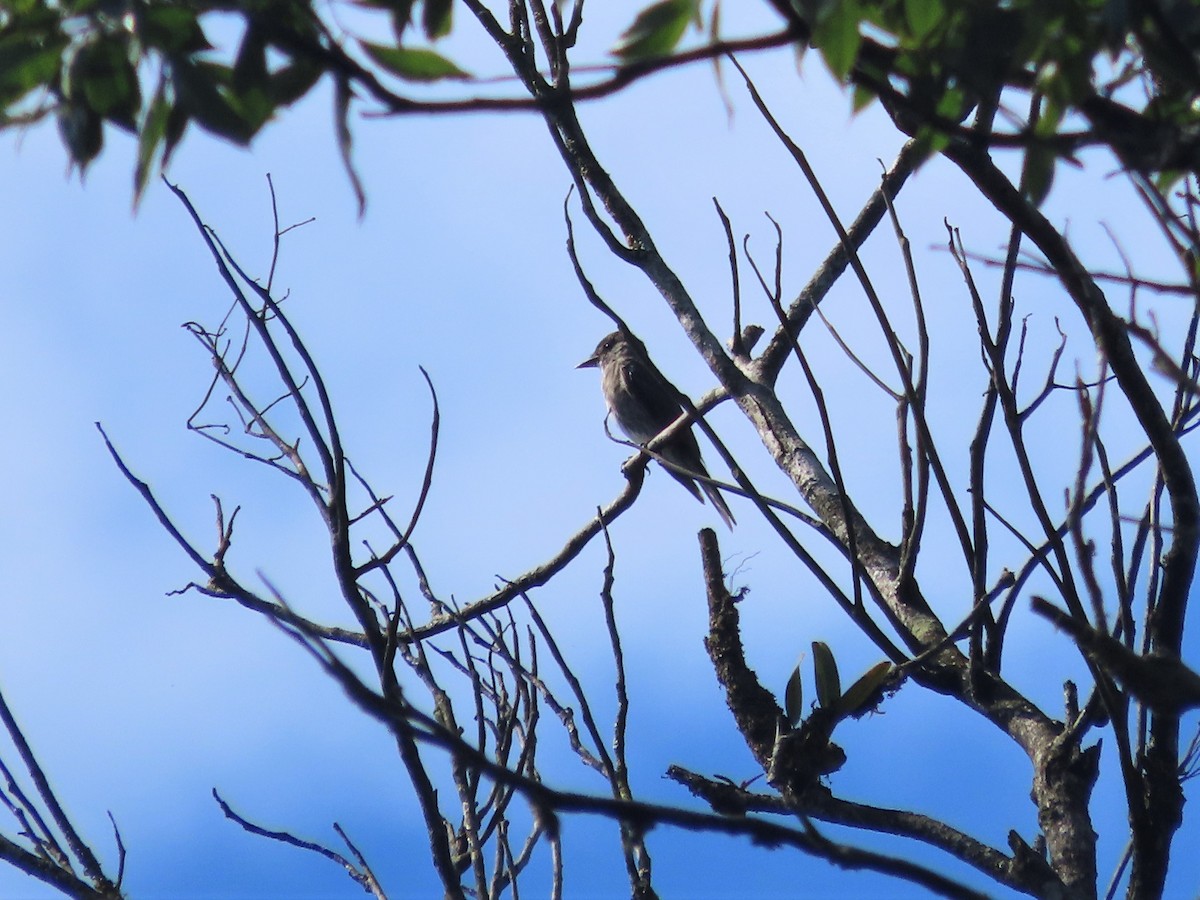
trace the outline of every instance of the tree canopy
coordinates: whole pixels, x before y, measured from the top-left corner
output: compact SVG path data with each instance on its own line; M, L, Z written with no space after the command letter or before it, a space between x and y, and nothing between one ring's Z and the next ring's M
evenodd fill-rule
M545 81L530 95L475 94L469 68L435 49L456 25L451 0L340 0L323 8L294 0L167 2L163 0L19 0L0 10L0 124L11 127L54 116L69 157L82 171L102 151L105 127L120 128L139 137L133 188L137 194L169 158L190 124L245 145L275 116L327 78L334 83L337 131L349 159L353 110L398 114L537 107L565 95L580 98L605 94L664 67L790 44L800 54L814 47L836 77L853 86L853 108L882 101L900 127L940 150L952 136L1027 150L1025 190L1039 200L1049 188L1057 160L1072 160L1089 145L1112 147L1128 167L1162 176L1167 184L1196 166L1200 14L1189 0L1154 2L1074 0L996 4L944 0L762 0L778 14L779 30L727 40L721 32L721 4L694 0L661 0L633 13L628 29L599 70L576 80ZM582 23L582 5L535 5L534 17L558 23L571 47ZM1032 114L1013 115L997 103L1005 89L1026 95ZM429 84L460 83L461 89L429 93ZM467 2L470 14L491 16L479 3ZM962 124L970 110L977 111L973 125ZM229 38L231 16L237 36Z

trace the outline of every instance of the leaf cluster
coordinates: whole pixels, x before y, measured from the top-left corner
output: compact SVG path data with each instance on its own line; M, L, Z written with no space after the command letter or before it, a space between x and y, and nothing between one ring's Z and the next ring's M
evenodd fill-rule
M0 13L0 126L34 121L52 114L57 118L61 136L73 164L83 170L103 149L105 124L138 135L135 193L139 194L159 164L166 162L191 124L240 144L248 144L277 111L305 95L323 73L312 49L318 46L320 29L310 3L291 0L257 0L235 3L225 0L104 0L22 0ZM207 35L220 13L239 12L245 25L233 59L219 59Z
M967 132L962 123L975 110L975 139L1026 148L1023 191L1039 204L1049 190L1057 162L1089 143L1109 146L1131 170L1162 174L1165 188L1184 173L1200 170L1200 8L1189 0L1151 0L1134 4L1123 0L1016 0L1002 4L960 0L768 0L787 20L797 36L797 53L815 49L833 75L853 88L853 107L857 112L879 99L898 123L936 153ZM716 37L721 4L702 4L697 0L660 0L639 11L614 53L625 63L673 54L691 21ZM1005 109L1000 100L1006 92L1024 92L1034 113Z
M1131 170L1165 173L1168 182L1198 167L1194 133L1200 121L1200 8L1185 0L1133 3L1116 0L1016 0L998 5L967 0L797 0L792 6L812 29L812 42L835 77L853 85L856 111L879 99L935 152L965 132L959 125L975 110L974 137L989 144L999 140L1026 148L1023 191L1039 204L1050 189L1056 162L1087 144L1109 145ZM1006 110L1000 101L1005 91L1027 93L1032 112Z
M1016 0L1001 4L961 0L765 0L785 17L799 53L814 48L835 76L852 86L855 110L880 100L896 120L937 152L965 130L962 122L975 109L974 134L983 141L1016 144L1027 149L1023 190L1040 202L1051 186L1056 163L1086 144L1109 145L1130 169L1161 174L1168 184L1200 165L1200 9L1189 0ZM386 15L395 44L334 35L325 20L338 12L305 0L12 0L0 9L0 129L54 115L71 162L82 171L103 149L105 124L138 135L134 196L167 161L190 125L245 145L282 109L307 94L324 75L337 82L339 143L348 151L347 109L358 87L397 112L423 105L391 93L380 79L422 82L470 78L464 68L417 41L436 41L454 29L452 0L342 0L352 7ZM709 36L714 55L720 51L720 2L658 0L637 9L613 52L616 70L672 57L691 25ZM1033 114L1004 109L1000 97L1013 89L1028 93ZM210 40L212 32L228 33L232 22L237 38L219 51Z
M898 680L894 674L894 667L886 661L875 664L843 693L837 664L831 648L826 642L814 641L812 645L814 673L818 707L832 717L834 723L849 717L857 718L875 709L887 693L898 687ZM804 709L801 669L799 663L789 676L784 693L784 708L790 725L794 728L802 722Z

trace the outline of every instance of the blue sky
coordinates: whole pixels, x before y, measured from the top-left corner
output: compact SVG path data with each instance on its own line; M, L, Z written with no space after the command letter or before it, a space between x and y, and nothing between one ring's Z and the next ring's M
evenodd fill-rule
M247 574L261 569L294 605L323 621L348 623L332 595L319 519L295 487L185 431L211 370L183 321L218 322L230 301L197 234L170 192L153 184L136 216L129 211L133 142L116 133L83 184L69 176L52 126L2 136L0 326L9 338L1 363L7 514L0 519L0 685L69 809L106 862L116 860L105 810L113 811L130 852L125 885L135 897L356 897L358 889L328 862L247 835L220 817L210 789L262 824L335 844L332 821L345 825L397 897L432 897L436 890L408 785L381 730L354 713L293 644L249 613L197 595L165 596L196 576L107 457L92 422L101 421L135 473L150 483L187 536L207 547L214 538L211 493L243 506L231 562ZM283 223L317 219L286 236L276 280L326 376L353 462L405 510L415 497L426 455L429 402L417 365L427 368L442 401L441 451L433 491L415 540L435 589L466 603L543 560L620 488L624 449L604 440L596 374L574 370L609 326L583 299L565 254L562 203L570 182L539 121L526 115L360 121L355 156L370 202L361 222L331 139L328 96L322 91L269 128L250 153L192 132L169 171L249 272L265 274L272 244L266 173L273 176ZM798 290L834 239L803 181L731 78L736 115L728 119L706 67L661 76L582 111L598 152L723 335L728 329L727 249L710 200L716 195L764 263L774 252L768 211L785 227L785 290ZM631 672L634 783L652 800L690 802L660 776L668 763L743 780L755 765L733 730L701 644L706 624L695 532L717 520L661 473L652 473L638 505L615 526L617 608ZM1009 827L1031 840L1036 826L1025 759L990 729L942 700L906 688L877 716L838 731L851 761L831 782L845 796L882 805L915 804L1003 848ZM968 247L996 254L1007 232L948 165L937 161L916 177L899 201L935 329L936 430L954 450L951 472L964 484L965 451L983 384L968 301L944 245L943 216L962 228ZM879 658L745 506L737 530L721 535L723 553L751 591L741 608L750 663L781 694L789 670L813 639L832 643L847 678ZM788 51L749 60L751 72L849 220L900 143L875 111L854 118L814 58L798 73ZM650 839L662 896L922 896L899 883L843 873L797 854L659 830ZM886 537L898 528L893 412L824 338L813 336L850 484ZM656 294L588 233L574 205L582 259L602 295L625 315L678 386L697 397L713 383ZM1100 222L1109 223L1145 272L1164 271L1152 233L1118 177L1100 180L1064 170L1046 207L1091 261L1115 267ZM534 595L610 720L610 671L597 598L604 555L593 546L560 578ZM1078 657L1065 640L1021 610L1008 641L1015 682L1057 715L1062 677L1081 677ZM566 824L568 897L618 897L625 891L612 827L576 818ZM1067 303L1048 281L1022 278L1017 301L1031 317L1031 360L1047 358L1056 314L1073 330L1065 373L1094 370L1094 353ZM922 582L936 609L952 621L970 606L961 562L930 552ZM786 484L732 409L712 419L763 488L786 496ZM1073 404L1062 400L1037 435L1049 471L1072 472L1076 447ZM908 308L895 240L882 228L864 255L887 302ZM1116 784L1103 780L1094 804L1106 878L1125 841ZM847 280L830 309L841 329L868 355L879 351L860 291ZM1172 896L1193 896L1200 865L1179 853ZM29 879L0 868L0 896L47 896ZM604 791L567 758L550 767L561 783ZM798 372L788 371L785 391L802 417L811 407ZM770 312L746 280L748 319L770 322ZM977 270L987 298L996 295L996 273ZM945 522L934 521L927 543L948 538ZM1193 845L1198 832L1189 822L1176 847ZM914 853L905 843L880 841L891 852ZM600 22L598 48L617 25ZM1162 323L1179 313L1159 304Z

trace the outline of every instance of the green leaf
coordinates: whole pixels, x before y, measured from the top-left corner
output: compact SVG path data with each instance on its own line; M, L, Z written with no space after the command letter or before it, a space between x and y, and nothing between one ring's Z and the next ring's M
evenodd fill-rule
M1065 117L1066 109L1059 101L1046 97L1042 102L1037 121L1034 127L1034 135L1041 137L1050 137L1056 134Z
M422 24L427 38L433 40L446 36L450 33L452 26L452 0L424 0Z
M82 99L96 114L132 129L141 104L139 82L124 41L102 40L83 45L70 64L67 93L75 100Z
M856 681L843 695L839 704L839 716L855 715L870 701L874 699L875 695L891 673L893 665L889 662L883 661L875 665Z
M134 205L136 209L153 170L152 164L159 148L166 134L171 107L165 96L165 81L161 80L142 123L138 143L137 162L134 179Z
M266 86L261 86L242 91L234 91L229 94L230 103L243 123L247 141L257 133L274 115L275 105Z
M681 39L689 23L699 15L699 0L660 0L639 13L633 22L623 34L613 54L626 62L669 55Z
M1164 170L1154 175L1153 182L1160 192L1164 195L1169 195L1176 185L1184 178L1187 173L1179 170Z
M785 688L784 701L785 711L789 724L794 728L798 725L802 717L803 707L803 694L800 668L798 664L789 677Z
M6 106L19 100L30 91L52 81L58 73L62 52L69 42L66 36L56 31L51 33L16 33L0 36L0 104Z
M962 89L956 87L952 87L945 90L939 98L935 108L936 113L941 117L956 122L962 121L971 104L967 99Z
M840 680L835 659L828 645L823 642L815 641L812 644L817 696L819 704L823 709L832 710L836 709L841 698Z
M852 110L855 115L867 108L877 97L873 91L861 85L855 85L853 89L852 98Z
M198 21L196 12L182 6L172 6L157 3L133 5L137 33L143 44L157 48L169 54L191 54L212 48Z
M945 12L941 0L904 0L904 10L905 18L913 38L920 43L944 20Z
M360 43L373 60L393 74L405 80L428 82L447 79L467 79L471 77L469 73L461 69L450 60L429 49L392 47L365 42Z
M916 139L923 155L928 157L939 153L949 145L951 137L942 130L928 126L922 126L918 131Z
M1043 145L1033 144L1026 151L1020 182L1021 192L1036 206L1040 206L1047 196L1052 185L1058 156L1053 150Z
M304 96L316 83L324 73L322 68L310 60L304 59L282 68L270 76L270 93L275 106L287 106Z
M857 0L839 0L827 7L818 21L813 37L813 45L819 49L832 74L840 81L845 81L856 60L862 41L859 25L863 15Z
M35 11L38 5L41 0L10 0L6 5L5 13L12 16L24 17ZM0 23L4 20L0 18Z

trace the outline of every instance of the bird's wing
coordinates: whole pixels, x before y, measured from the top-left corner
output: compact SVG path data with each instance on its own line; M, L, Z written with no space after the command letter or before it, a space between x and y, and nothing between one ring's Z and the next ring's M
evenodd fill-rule
M701 486L727 527L732 530L736 522L734 517L719 490L714 486L705 482Z
M624 368L625 387L644 407L655 424L656 434L674 422L683 410L677 399L677 391L648 359L642 359L637 363L645 367L644 377L639 377L634 363L625 363ZM667 460L698 474L707 476L708 472L702 458L697 439L690 426L657 451ZM668 468L669 473L702 503L706 494L728 527L732 529L735 521L732 514L719 491L710 484L698 485L691 477ZM653 434L643 441L648 443Z
M623 372L626 390L645 410L649 421L653 423L653 430L634 439L640 443L647 443L678 418L683 410L676 398L676 391L652 364L644 360L637 363L626 363ZM707 475L695 435L689 426L656 451L666 460L689 471ZM668 472L703 504L704 496L695 481L686 474L666 467ZM644 367L638 371L637 365Z
M637 363L629 362L624 364L625 387L628 393L637 400L646 411L656 429L655 433L660 432L678 418L683 409L676 399L676 391L649 360L643 360ZM639 365L644 369L641 373L636 370ZM638 377L644 375L649 377Z

